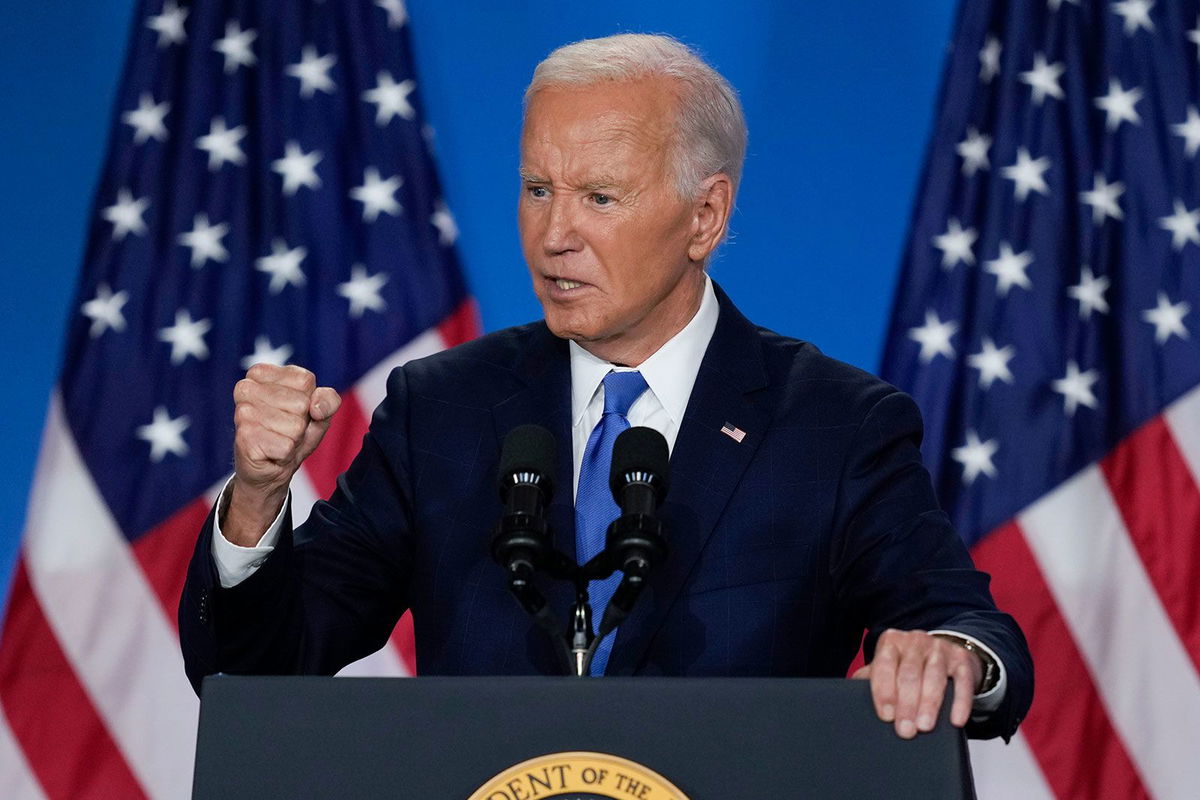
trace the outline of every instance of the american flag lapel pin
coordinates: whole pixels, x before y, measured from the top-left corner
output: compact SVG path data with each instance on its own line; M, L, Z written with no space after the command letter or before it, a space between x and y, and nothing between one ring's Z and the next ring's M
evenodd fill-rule
M746 436L746 432L728 422L725 422L720 432L728 436L736 442L741 443Z

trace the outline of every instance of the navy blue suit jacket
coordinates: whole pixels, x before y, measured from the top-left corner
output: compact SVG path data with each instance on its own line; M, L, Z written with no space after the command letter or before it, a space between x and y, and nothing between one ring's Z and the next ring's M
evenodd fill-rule
M936 501L918 452L921 420L912 400L877 378L822 355L814 346L752 326L719 289L720 319L697 376L671 459L671 489L661 512L671 552L618 632L607 672L614 675L767 676L844 676L866 629L868 655L883 630L951 628L987 642L1005 662L1009 684L1005 705L984 724L973 723L973 735L1010 735L1032 699L1032 668L1023 636L1011 618L995 609L985 575L977 571ZM495 486L501 440L510 429L529 422L549 427L557 439L559 487L572 486L570 373L568 347L541 322L499 332L394 370L360 452L328 502L319 503L307 524L285 531L275 551L254 575L232 589L220 589L210 552L213 525L206 523L193 558L180 608L180 630L187 671L195 686L208 673L330 673L382 646L403 610L413 610L419 674L432 675L560 673L555 651L506 591L503 571L489 558L490 531L502 509ZM558 549L574 555L572 492L563 487L547 511ZM547 581L542 589L564 620L572 598L566 584ZM725 422L747 432L741 443L720 431Z

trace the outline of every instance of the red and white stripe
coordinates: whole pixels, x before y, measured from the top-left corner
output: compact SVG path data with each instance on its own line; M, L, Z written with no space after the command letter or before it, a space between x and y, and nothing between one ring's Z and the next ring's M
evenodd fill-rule
M1015 747L973 746L981 799L1051 796L1062 798L1194 798L1200 785L1200 533L1200 387L1124 439L1106 458L1075 475L982 541L974 552L979 566L992 573L997 602L1017 617L1031 643L1037 678L1035 702Z
M74 800L78 798L185 798L190 795L198 703L184 675L175 620L187 562L215 491L198 499L130 546L115 523L78 452L56 392L50 404L24 532L23 545L0 642L0 796L8 800ZM468 302L442 324L420 336L379 365L342 396L345 402L324 442L293 482L293 500L299 522L317 497L326 496L358 447L372 410L385 395L387 373L395 366L462 342L479 333L474 303ZM345 669L342 674L409 675L415 671L410 624L407 619L384 650Z

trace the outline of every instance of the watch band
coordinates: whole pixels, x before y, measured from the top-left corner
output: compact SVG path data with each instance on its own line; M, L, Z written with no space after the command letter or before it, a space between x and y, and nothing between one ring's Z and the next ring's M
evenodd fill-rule
M984 694L994 688L999 681L999 668L994 658L984 649L969 639L955 634L938 632L931 635L951 642L978 656L983 666L983 674L980 684L975 693L977 695Z

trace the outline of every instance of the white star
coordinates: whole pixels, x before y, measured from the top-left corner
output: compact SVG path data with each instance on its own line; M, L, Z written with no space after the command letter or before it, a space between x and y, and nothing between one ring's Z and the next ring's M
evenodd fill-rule
M430 216L430 222L439 230L439 242L444 246L453 245L458 235L458 229L454 217L443 200L439 199L435 205L434 213Z
M397 217L403 209L393 196L403 183L402 178L397 174L383 181L377 169L369 166L364 172L364 184L351 189L349 194L352 199L363 203L363 221L374 222L381 211Z
M1080 303L1080 319L1089 319L1093 310L1105 314L1109 312L1109 306L1103 293L1109 288L1110 280L1104 276L1094 276L1089 266L1083 266L1080 284L1068 287L1068 295Z
M1149 31L1154 31L1154 26L1149 14L1154 5L1154 0L1121 0L1112 4L1112 11L1124 18L1124 32L1131 37L1138 29L1143 28Z
M1047 195L1049 194L1048 186L1044 178L1044 174L1052 165L1048 157L1032 159L1027 148L1021 147L1018 151L1016 163L1002 169L1003 177L1015 181L1014 192L1017 201L1024 201L1031 190Z
M303 48L300 62L286 67L286 73L301 80L300 95L304 98L311 98L317 90L332 94L337 86L327 73L336 63L336 56L332 54L318 56L315 46L306 44Z
M990 169L988 151L992 143L992 138L978 132L976 128L972 127L968 129L967 138L957 144L956 151L963 159L962 171L968 177L973 176L978 169Z
M1007 364L1015 356L1015 349L1010 345L998 349L990 337L984 337L981 351L968 356L968 364L972 367L980 370L979 382L982 388L989 389L995 380L999 379L1010 384L1014 382L1014 378Z
M1064 1L1064 0L1048 0L1048 6L1051 11L1058 11ZM1065 0L1065 2L1075 5L1079 5L1079 0Z
M946 233L935 236L933 240L935 247L943 251L942 266L945 270L950 271L961 261L969 265L975 265L975 258L972 247L978 236L974 228L963 230L957 218L949 218Z
M113 224L112 238L119 241L124 239L127 234L131 232L138 236L146 232L146 225L142 216L151 203L149 197L134 199L129 189L121 188L118 192L117 202L113 205L102 209L101 214L105 220Z
M196 141L196 147L209 153L208 166L211 172L220 169L227 161L238 165L244 164L246 158L238 143L247 134L245 125L231 129L227 129L224 117L218 116L211 121L209 133L200 137Z
M1198 15L1197 24L1197 28L1188 31L1187 36L1190 41L1200 47L1200 15ZM1200 52L1198 52L1198 56L1200 56Z
M293 196L301 186L312 189L320 188L321 181L314 169L323 157L320 151L304 153L297 142L289 141L285 146L285 156L272 162L272 170L283 176L283 193L287 196Z
M1008 242L1001 242L1000 247L1000 256L985 263L985 270L997 276L998 282L997 291L1002 296L1006 296L1011 288L1015 285L1025 289L1031 289L1032 285L1025 271L1034 259L1029 250L1015 255Z
M994 36L988 36L984 47L980 50L978 57L981 65L979 78L982 82L989 83L1000 72L1000 57L1003 48L999 39Z
M403 0L375 0L375 5L380 8L384 9L387 13L389 29L400 29L407 19L406 9Z
M1064 96L1064 92L1059 84L1059 79L1065 70L1065 65L1060 62L1048 64L1043 53L1037 53L1034 57L1034 65L1031 70L1020 73L1020 80L1032 88L1032 98L1035 105L1041 105L1047 95L1061 100Z
M1158 344L1164 344L1173 334L1184 340L1189 337L1189 332L1183 323L1183 318L1190 312L1190 304L1184 301L1172 305L1165 292L1159 292L1157 306L1143 312L1142 317L1145 321L1154 325L1156 330L1155 339Z
M952 321L942 322L934 310L930 309L926 311L925 325L909 329L908 337L920 344L920 360L924 363L930 363L939 355L944 355L949 358L953 358L955 354L954 349L950 342L951 338L958 329L958 324Z
M301 286L305 284L305 276L300 266L307 253L306 247L298 247L289 250L283 239L275 239L272 244L273 254L256 259L256 268L271 275L269 290L272 294L278 294L286 285Z
M140 95L138 108L122 113L122 121L135 129L134 142L140 144L151 138L160 141L165 141L168 137L168 132L164 123L165 115L170 111L170 102L164 102L156 105L151 93L145 92Z
M191 425L187 415L172 419L164 406L158 406L154 411L153 420L150 424L139 426L136 430L137 437L150 443L151 447L150 459L155 462L161 462L167 453L182 457L188 453L189 449L182 436L183 432Z
M952 450L952 458L963 466L963 482L969 485L982 473L989 477L995 477L997 472L992 459L998 449L998 444L995 439L981 442L975 430L968 430L966 434L966 443Z
M1098 401L1093 392L1091 387L1099 378L1099 373L1095 370L1090 370L1081 373L1077 364L1074 360L1070 360L1067 365L1067 371L1064 377L1053 381L1052 390L1063 395L1064 403L1064 412L1072 418L1078 406L1082 405L1092 408L1098 407Z
M252 29L242 30L238 20L231 20L226 23L224 37L215 41L212 48L224 56L224 72L231 75L241 66L253 66L257 60L251 48L251 44L257 37L257 32Z
M1174 214L1159 219L1160 227L1172 233L1172 245L1175 250L1181 250L1190 242L1200 246L1200 208L1189 211L1181 200L1175 199L1174 204Z
M388 71L378 72L376 88L363 92L363 100L377 106L376 121L377 125L384 126L398 115L407 120L414 119L415 113L407 97L415 88L415 80L407 79L397 84Z
M1094 99L1094 104L1106 113L1106 128L1110 131L1115 131L1124 120L1137 124L1141 124L1141 119L1134 106L1142 98L1142 91L1136 87L1124 91L1119 79L1110 78L1108 94Z
M174 325L159 330L158 339L171 344L171 364L176 365L181 364L191 355L202 361L208 357L209 351L203 337L212 327L211 320L205 319L193 321L188 310L181 309L176 312Z
M159 15L152 16L147 19L146 26L158 33L157 47L162 48L172 44L183 43L186 39L184 24L189 12L188 8L179 8L175 0L166 0Z
M1123 218L1123 213L1118 203L1118 199L1125 189L1122 182L1108 183L1106 178L1100 173L1096 171L1092 190L1079 193L1082 203L1092 206L1093 224L1102 225L1108 216L1119 220Z
M97 338L110 328L119 332L125 329L126 321L121 310L130 298L128 292L122 291L113 294L107 283L98 284L96 297L84 303L81 308L82 313L93 321L89 331L90 338Z
M191 249L191 267L199 269L209 260L224 262L228 260L229 255L221 240L228 232L228 223L220 223L216 225L210 225L207 214L199 213L194 216L193 229L180 235L177 240L183 245Z
M348 299L350 303L350 314L354 317L361 317L366 309L381 312L387 307L379 292L389 279L385 273L378 273L372 276L367 274L365 267L359 263L352 267L351 279L347 282L338 284L336 292L340 295Z
M1185 139L1185 151L1188 157L1194 157L1200 148L1200 114L1195 106L1189 106L1187 120L1182 123L1172 125L1172 130L1178 135Z
M244 357L240 362L242 369L249 370L254 364L263 363L279 366L284 366L293 353L293 348L285 343L277 348L272 348L269 338L265 336L257 336L255 342L254 352Z

